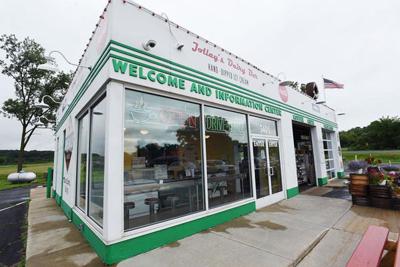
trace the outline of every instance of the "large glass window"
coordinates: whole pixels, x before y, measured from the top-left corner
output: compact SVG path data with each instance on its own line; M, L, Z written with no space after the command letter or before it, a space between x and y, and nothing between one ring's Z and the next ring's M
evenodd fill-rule
M105 124L106 104L105 97L92 108L90 111L91 120L90 143L90 165L89 194L88 215L101 225L103 221L103 210L104 188L104 172L105 140Z
M232 202L246 198L251 197L251 186L249 173L248 144L248 133L247 128L246 115L222 110L205 106L204 110L205 116L207 163L208 187L209 207L214 207L226 203Z
M251 134L265 135L270 136L277 136L277 128L276 121L258 118L256 117L250 116L249 118L250 126L250 130Z
M87 153L88 149L89 125L89 115L87 114L81 118L78 123L78 151L77 178L78 176L77 185L77 192L76 197L77 195L76 203L78 207L85 211L86 209L86 187L87 167L87 163L88 157Z
M124 228L127 230L196 212L204 209L202 162L200 126L200 105L139 92L126 90L125 99L124 159Z

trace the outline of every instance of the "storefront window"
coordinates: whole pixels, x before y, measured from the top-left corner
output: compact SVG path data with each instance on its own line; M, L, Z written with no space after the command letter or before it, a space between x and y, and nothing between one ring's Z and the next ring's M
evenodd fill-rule
M103 221L103 211L104 189L104 166L105 144L105 126L106 102L104 98L91 109L91 114L90 149L90 163L89 198L88 215L101 225Z
M250 130L251 134L263 135L272 136L277 136L277 129L276 122L271 120L263 119L255 117L250 116L249 118L250 126Z
M125 99L124 159L124 228L127 230L204 210L203 178L201 162L202 158L200 127L200 105L139 92L126 90Z
M87 113L84 117L79 120L78 133L78 154L77 175L78 179L77 184L77 196L76 203L78 207L85 211L86 209L86 186L87 164L87 157L89 129L89 116Z
M209 207L213 207L251 197L251 186L249 173L248 144L248 134L246 122L246 115L222 110L205 106L204 110L205 116L207 163L208 187Z

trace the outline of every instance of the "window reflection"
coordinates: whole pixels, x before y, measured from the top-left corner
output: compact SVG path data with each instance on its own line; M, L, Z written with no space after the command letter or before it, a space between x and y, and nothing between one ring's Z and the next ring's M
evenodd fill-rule
M127 89L125 99L124 162L124 226L126 230L184 215L204 209L203 198L203 185L201 161L200 116L200 106L195 104L185 102L129 90Z
M88 138L89 132L89 116L87 113L84 117L79 120L78 133L79 131L78 138L78 158L77 175L78 179L77 186L77 204L84 212L86 209L86 185L87 163Z
M91 113L90 150L90 172L89 203L88 210L89 216L102 226L103 220L103 212L104 190L104 166L105 144L105 116L106 102L104 97L96 106L92 108Z
M275 121L264 119L259 118L251 116L249 116L250 128L250 130L251 134L255 134L273 136L277 136L277 126Z
M251 192L248 157L248 135L245 115L209 107L204 107L205 119L207 162L208 188L209 206L214 207L226 203L237 201L251 196Z

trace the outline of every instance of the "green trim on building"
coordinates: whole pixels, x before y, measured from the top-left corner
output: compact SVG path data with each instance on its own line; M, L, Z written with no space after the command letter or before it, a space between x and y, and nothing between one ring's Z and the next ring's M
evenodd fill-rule
M61 208L66 216L69 220L72 220L72 214L73 212L71 207L61 198Z
M345 178L345 172L343 171L339 171L341 172L337 172L337 178L341 179Z
M46 198L51 198L51 187L53 183L53 168L49 167L48 168L47 172L46 185Z
M57 125L56 132L58 131L89 86L90 86L94 79L106 63L110 57L110 50L120 53L128 55L148 62L154 64L165 67L169 70L173 70L195 78L221 86L227 89L235 91L257 99L257 101L263 100L266 104L275 108L280 109L293 114L296 114L305 118L310 121L318 121L332 129L338 125L336 123L317 116L310 113L268 97L240 86L211 75L206 73L201 72L183 65L181 65L172 61L132 47L123 44L113 40L110 41L88 75L61 119ZM202 75L203 77L198 76L159 62L124 51L111 46L111 44L119 46L130 50L159 60L186 70ZM205 76L213 80L211 80L204 78Z
M55 199L58 206L61 206L61 199L60 195L58 195L55 191Z
M256 210L255 202L250 203L201 218L174 226L148 234L109 245L107 245L87 226L85 222L80 219L68 204L61 200L61 207L64 213L80 231L105 264L113 264L123 260L151 250L189 236L233 219L250 213ZM60 199L57 193L56 195L56 199Z
M294 188L287 189L287 199L294 197L299 194L299 188L297 187L292 187Z
M152 233L132 239L121 242L110 246L107 260L107 264L115 263L122 260L139 254L186 237L222 223L224 223L233 219L255 211L255 201L247 204L198 219Z
M318 178L318 185L321 186L326 185L328 182L328 177L321 177L323 178Z
M191 68L174 62L170 60L159 57L152 54L124 44L111 40L111 43L130 50L165 62L179 67L202 75L206 77L212 78L214 80L220 81L225 84L223 84L192 74L158 62L112 47L111 46L111 50L116 52L142 60L165 68L168 70L172 70L200 79L204 81L213 83L231 90L238 92L243 93L251 97L256 97L257 99L261 99L265 101L269 104L275 105L276 108L284 110L293 114L299 114L307 118L312 118L315 120L319 121L325 125L330 125L332 128L337 127L337 124L328 120L314 115L310 113L287 104L282 103L279 101L237 85L216 77L196 70Z

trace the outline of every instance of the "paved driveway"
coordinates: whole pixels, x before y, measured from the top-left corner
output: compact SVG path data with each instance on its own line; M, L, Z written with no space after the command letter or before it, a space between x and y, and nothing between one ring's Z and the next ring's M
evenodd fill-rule
M9 189L0 191L0 261L0 265L10 266L19 262L22 255L26 252L23 250L24 246L24 242L21 238L23 231L22 227L25 223L28 206L30 187L22 187L24 188Z
M229 266L288 266L298 264L324 236L333 225L344 216L351 206L351 202L340 199L303 195L299 196L259 210L248 215L218 226L202 233L184 239L124 261L117 266Z

